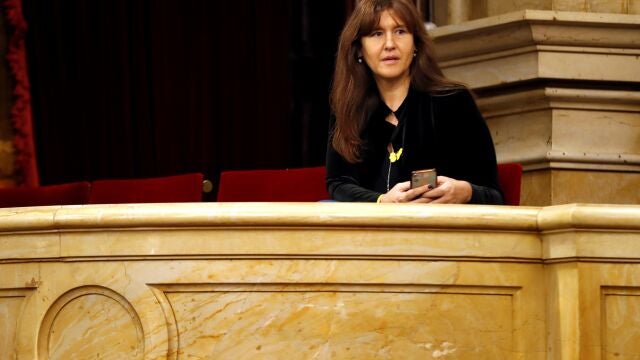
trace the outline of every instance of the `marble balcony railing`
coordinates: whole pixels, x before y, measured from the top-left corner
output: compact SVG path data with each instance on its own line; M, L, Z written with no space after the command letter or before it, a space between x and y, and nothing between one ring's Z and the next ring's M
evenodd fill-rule
M0 359L313 359L395 359L399 358L444 359L631 359L640 357L640 206L574 205L539 207L309 203L192 203L45 207L0 209Z

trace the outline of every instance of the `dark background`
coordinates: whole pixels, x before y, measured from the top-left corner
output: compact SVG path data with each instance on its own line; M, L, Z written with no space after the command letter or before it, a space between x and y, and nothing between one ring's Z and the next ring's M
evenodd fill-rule
M29 25L27 46L38 163L42 185L82 180L163 176L196 171L204 173L216 185L220 170L314 166L323 164L329 113L328 96L338 36L347 13L353 5L351 0L322 1L312 0L243 0L223 1L197 0L23 0L24 15Z

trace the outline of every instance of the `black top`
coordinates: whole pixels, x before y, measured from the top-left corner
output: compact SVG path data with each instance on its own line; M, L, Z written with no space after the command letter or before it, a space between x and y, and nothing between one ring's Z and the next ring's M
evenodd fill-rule
M469 91L465 89L454 90L445 94L433 94L411 89L404 101L395 113L398 123L397 127L384 120L391 111L379 97L377 109L369 118L361 134L365 146L361 154L362 161L355 164L348 163L333 147L329 136L326 161L327 175L326 180L328 191L332 199L340 201L375 202L381 194L385 193L397 183L410 180L411 171L432 168L436 168L437 174L472 183L472 195L470 203L483 204L503 204L503 197L498 183L495 151L489 130ZM399 160L391 164L387 147L391 142L395 151L403 149ZM335 126L335 118L331 118L330 130Z

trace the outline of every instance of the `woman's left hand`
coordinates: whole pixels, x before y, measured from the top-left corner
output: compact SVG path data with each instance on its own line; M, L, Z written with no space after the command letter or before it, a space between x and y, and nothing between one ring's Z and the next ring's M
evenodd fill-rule
M455 179L443 176L437 176L437 187L422 194L422 198L429 199L429 203L439 203L460 204L467 203L470 201L472 194L472 188L469 182L456 180Z

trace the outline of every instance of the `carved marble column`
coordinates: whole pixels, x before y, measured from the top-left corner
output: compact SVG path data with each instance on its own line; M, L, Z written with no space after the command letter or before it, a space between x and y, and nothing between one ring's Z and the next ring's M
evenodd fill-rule
M640 15L536 10L524 10L441 27L431 31L443 69L449 77L466 83L478 94L478 103L491 129L500 162L521 162L525 167L521 204L526 205L549 205L578 202L601 203L640 203ZM636 2L622 1L618 5L627 12L635 11ZM606 4L595 1L581 1L592 9ZM485 10L499 11L487 0ZM565 7L579 6L565 0ZM551 5L557 9L561 2L553 1Z

